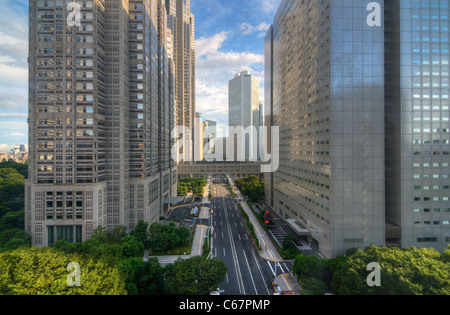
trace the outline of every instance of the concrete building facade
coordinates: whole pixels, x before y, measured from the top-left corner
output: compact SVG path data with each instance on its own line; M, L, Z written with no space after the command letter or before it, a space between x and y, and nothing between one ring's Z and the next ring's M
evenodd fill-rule
M371 244L385 245L384 158L384 78L383 73L384 27L373 28L366 24L365 18L368 1L303 1L283 0L266 39L266 70L270 77L264 85L268 87L265 106L271 110L271 125L280 127L280 163L278 171L268 175L268 195L275 210L284 217L295 219L311 232L310 241L315 242L321 253L328 257L344 254L346 249L354 247L362 248Z
M449 41L449 4L447 0L337 1L307 2L283 0L266 39L266 77L265 87L266 123L280 128L280 170L273 174L266 174L266 196L275 209L285 217L296 219L310 231L310 240L315 241L324 255L330 257L345 253L346 249L353 247L362 248L370 244L403 247L432 247L440 251L445 250L450 242L449 177Z
M29 131L29 178L26 182L26 230L32 235L32 245L40 247L50 245L61 239L79 242L89 239L96 227L103 226L110 230L120 225L132 230L140 220L155 222L163 215L163 200L176 192L176 166L170 156L172 142L170 132L173 126L174 106L173 61L169 58L165 3L159 0L144 1L140 0L96 0L76 1L80 23L70 23L69 17L74 11L62 0L30 1L29 71L30 75Z
M167 27L171 30L173 37L173 51L175 68L176 92L176 115L177 119L176 126L183 126L190 130L190 134L185 134L183 140L179 144L184 154L183 161L195 161L194 156L195 149L194 142L192 138L195 132L196 105L195 96L195 17L190 11L190 0L165 0L166 9L168 14L167 21Z

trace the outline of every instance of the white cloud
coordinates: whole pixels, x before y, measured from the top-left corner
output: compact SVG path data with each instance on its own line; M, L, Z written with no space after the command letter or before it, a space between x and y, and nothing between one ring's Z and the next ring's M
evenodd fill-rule
M256 0L258 3L258 8L264 13L270 16L274 15L277 11L280 4L282 0Z
M250 70L257 78L261 79L264 75L254 69L262 67L264 60L264 56L246 51L240 52L220 50L224 43L230 36L231 32L221 32L207 38L203 37L196 41L196 111L201 112L206 119L215 120L220 124L228 125L228 83L235 75L243 70Z
M239 29L240 30L242 34L247 35L253 34L255 32L260 32L258 35L258 37L262 37L267 32L271 25L264 22L256 26L250 25L252 24L246 23L245 22L240 24Z
M27 88L28 84L28 69L20 67L16 67L0 63L0 83L4 88L5 86L22 87Z
M0 110L12 111L26 111L28 107L27 100L27 91L26 87L20 90L19 89L15 90L13 89L8 91L6 87L4 88L0 88Z
M28 118L28 114L22 113L0 113L0 119L26 119Z
M27 135L28 125L25 119L19 121L15 121L10 119L6 120L0 121L0 143L6 144L8 145L12 145L18 142L24 143L28 143Z
M245 23L241 23L239 28L241 32L245 35L252 34L255 30L255 29L251 24Z
M26 122L27 117L28 99L28 66L27 62L28 52L28 0L15 0L3 5L0 15L0 137L1 149L13 146L13 141L25 143L29 141L27 139L28 125Z
M217 53L219 48L221 47L223 43L227 38L230 32L224 31L213 36L208 38L204 37L202 37L196 40L196 56L199 57L210 54Z
M10 136L14 136L15 137L19 136L21 137L26 136L26 134L19 132L14 132L10 133Z
M5 144L0 144L0 152L7 152L11 149L17 146L13 145Z

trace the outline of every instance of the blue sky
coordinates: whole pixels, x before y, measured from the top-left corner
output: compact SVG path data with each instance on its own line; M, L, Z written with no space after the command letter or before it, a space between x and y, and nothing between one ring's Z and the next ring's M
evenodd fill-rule
M228 82L236 74L245 69L249 69L260 81L261 85L260 91L261 100L263 96L264 60L264 37L282 0L191 0L191 12L196 16L196 67L197 111L202 113L206 119L216 120L221 124L228 124Z
M218 121L222 124L227 124L228 108L228 80L232 79L236 73L248 68L261 82L261 98L263 94L264 60L264 38L267 30L272 21L281 0L191 0L191 12L195 15L196 23L196 51L197 111L203 113L204 118ZM28 144L28 128L27 124L28 108L28 71L27 67L28 45L28 0L0 0L0 152L21 143Z

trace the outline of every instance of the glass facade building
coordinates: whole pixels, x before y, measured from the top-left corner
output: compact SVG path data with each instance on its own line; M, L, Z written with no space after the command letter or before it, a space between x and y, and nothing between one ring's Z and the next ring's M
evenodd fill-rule
M237 132L235 143L235 161L255 161L259 159L259 129L260 125L259 112L260 103L259 98L259 80L247 70L236 75L233 79L229 81L228 88L229 95L228 108L228 125L231 127L242 127L244 131L242 135Z
M318 244L319 250L327 257L343 254L350 247L363 247L371 244L406 247L433 247L439 250L445 250L450 242L448 177L449 149L449 59L448 0L353 1L349 0L307 1L283 0L266 38L266 121L271 119L271 125L280 127L280 167L278 172L266 175L266 193L276 211L287 218L296 219L299 224L310 231L309 240Z
M432 247L442 251L450 244L450 226L449 153L450 149L449 118L449 4L449 0L410 0L406 1L386 1L386 82L386 125L386 170L388 179L386 184L387 222L401 228L394 236L387 237L390 243L404 247Z
M326 256L330 257L345 253L346 248L363 247L371 244L384 245L384 72L384 27L369 27L366 20L368 1L286 1L281 4L273 23L272 53L271 77L267 83L273 88L267 95L266 106L271 107L272 125L280 127L280 167L273 175L272 192L267 192L276 211L285 218L297 219L298 223L310 231L310 241L316 242L320 251Z

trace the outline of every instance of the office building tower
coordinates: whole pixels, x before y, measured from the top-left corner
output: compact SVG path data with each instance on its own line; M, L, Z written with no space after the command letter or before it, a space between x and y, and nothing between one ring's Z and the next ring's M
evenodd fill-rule
M281 4L266 38L266 106L271 112L271 125L280 127L279 166L267 188L272 190L266 193L276 211L285 218L294 220L325 257L332 257L343 254L349 248L355 247L362 248L371 244L385 245L384 150L384 78L383 73L384 27L370 27L366 22L368 1L306 1L284 0Z
M236 135L234 146L235 160L258 160L258 140L259 118L259 108L260 104L259 95L259 81L247 69L238 74L233 79L229 81L229 126L232 128L238 128L242 127L245 132L240 135Z
M196 117L194 125L194 138L193 136L195 152L194 153L194 161L197 162L202 162L204 158L204 138L205 120L201 113L196 113Z
M194 142L192 138L194 134L194 123L196 115L195 94L195 20L194 16L190 11L190 0L165 0L166 8L168 16L167 23L168 27L172 32L173 36L175 72L176 80L177 126L183 126L190 130L190 135L184 135L183 141L179 145L183 147L183 159L187 162L194 161Z
M386 220L389 224L386 233L387 245L406 247L432 247L440 251L445 250L450 243L450 181L449 154L450 150L449 93L449 0L419 0L401 1L385 1L386 55L386 190Z
M263 140L263 146L265 146L269 149L264 151L269 154L272 154L272 126L274 126L273 121L274 114L273 109L273 56L273 25L271 25L265 37L264 50L264 63L265 67L264 88L264 126L266 129L266 137L268 138ZM267 172L264 174L265 190L265 197L267 202L272 205L273 195L273 186L274 172Z
M297 220L326 256L336 256L351 247L363 247L370 244L404 247L432 247L441 251L445 250L450 242L449 177L449 8L447 0L372 1L346 1L302 2L284 0L266 37L265 51L266 63L266 124L280 127L280 170L273 174L266 174L266 197L282 216Z
M265 115L264 102L260 100L258 112L257 133L258 160L260 160L264 161L264 153L266 148L264 145L264 131L265 130L261 129L265 127Z
M215 121L210 120L206 119L205 121L204 138L204 148L206 149L205 154L214 153L215 151L214 146L215 148L215 140L217 136L217 122Z
M90 238L96 227L103 226L110 231L120 225L131 231L139 221L156 222L162 216L164 199L176 192L176 167L170 158L171 140L170 133L174 104L170 65L165 6L162 1L124 0L97 0L77 1L80 23L70 23L68 18L74 12L61 0L30 1L29 71L30 75L29 131L29 178L26 182L26 230L32 235L32 246L47 246L64 239L70 242L81 242Z

